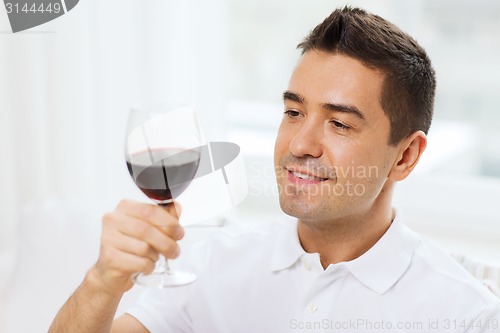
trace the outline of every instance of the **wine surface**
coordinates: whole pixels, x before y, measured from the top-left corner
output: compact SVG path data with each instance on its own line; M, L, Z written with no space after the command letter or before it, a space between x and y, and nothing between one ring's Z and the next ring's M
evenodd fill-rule
M199 149L192 149L186 150L167 148L144 151L130 155L126 161L129 172L137 186L142 190L145 195L154 200L160 202L165 202L176 198L186 189L196 174L200 159L200 154Z

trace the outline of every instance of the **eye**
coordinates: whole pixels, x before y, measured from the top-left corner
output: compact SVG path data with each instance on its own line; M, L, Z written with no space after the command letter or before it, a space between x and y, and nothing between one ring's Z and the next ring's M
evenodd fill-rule
M283 112L290 118L296 118L300 116L300 112L296 110L292 110L290 109Z
M332 123L333 125L336 129L342 130L344 131L349 129L350 127L346 125L341 122L334 120L330 121L331 125Z

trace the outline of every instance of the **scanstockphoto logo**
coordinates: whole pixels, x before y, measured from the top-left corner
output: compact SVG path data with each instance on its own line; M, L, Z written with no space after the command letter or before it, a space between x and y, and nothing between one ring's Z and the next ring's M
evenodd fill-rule
M23 0L19 1L13 0L4 0L4 3L13 33L29 29L33 27L38 26L55 19L65 14L75 7L80 0Z

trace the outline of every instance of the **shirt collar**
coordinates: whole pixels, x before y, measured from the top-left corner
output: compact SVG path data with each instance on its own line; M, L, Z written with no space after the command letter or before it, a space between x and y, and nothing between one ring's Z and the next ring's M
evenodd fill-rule
M420 242L420 238L412 231L403 224L397 216L389 228L376 244L361 256L351 261L344 263L350 272L362 283L379 294L383 294L388 290L401 278L408 268L412 260L413 254Z
M276 237L272 240L274 244L272 251L271 263L270 267L272 271L279 271L288 268L294 264L305 252L300 243L297 230L297 220L288 220L279 226L279 230L275 230L277 233Z
M383 294L393 286L402 276L410 265L415 250L420 242L420 238L406 226L400 222L400 218L396 217L389 228L376 244L361 256L353 260L341 263L351 272L351 274L367 287L378 293ZM285 228L277 236L272 254L270 267L272 271L282 270L288 268L294 264L300 257L306 253L300 244L297 231L297 221L289 222L281 228Z

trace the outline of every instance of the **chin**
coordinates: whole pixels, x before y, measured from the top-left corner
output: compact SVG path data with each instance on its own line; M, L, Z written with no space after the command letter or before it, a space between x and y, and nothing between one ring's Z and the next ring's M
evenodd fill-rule
M290 216L297 217L299 209L297 208L298 204L296 203L292 203L290 199L288 198L283 198L281 195L279 198L279 202L281 210L286 214Z
M289 198L280 198L279 202L282 211L286 214L293 217L300 219L316 219L319 209L315 208L311 203L297 200L292 200Z
M346 205L346 203L341 201L327 200L322 200L323 198L315 198L319 201L309 200L304 200L296 197L280 196L279 201L281 209L284 213L305 222L308 221L313 222L328 221L330 222L335 219L344 218L350 215L354 212L354 207L351 205Z

